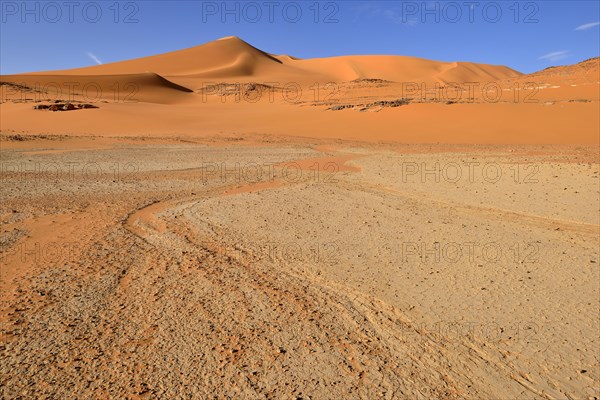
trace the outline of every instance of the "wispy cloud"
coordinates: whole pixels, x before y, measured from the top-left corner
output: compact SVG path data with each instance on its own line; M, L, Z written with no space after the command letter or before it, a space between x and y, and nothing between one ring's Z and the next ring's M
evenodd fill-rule
M400 12L393 9L385 9L379 8L372 11L372 15L377 16L382 16L386 19L395 24L411 26L416 26L418 23L418 19L413 17L409 17L406 15L404 15Z
M87 56L91 58L94 62L99 65L103 64L101 60L96 56L92 53L90 52L86 52Z
M416 25L418 19L412 18L407 18L402 16L401 13L391 9L377 9L372 13L375 15L380 15L395 24L406 24L412 26Z
M371 18L383 18L395 24L409 26L411 27L417 25L419 21L414 15L404 15L399 9L391 8L375 2L363 3L356 9L361 16L367 16Z
M546 60L552 62L560 61L561 60L569 57L570 56L569 51L554 51L556 52L551 52L539 57L538 59L542 60Z
M577 31L581 31L590 29L600 25L600 21L596 21L596 22L587 23L579 26L576 28L574 29Z

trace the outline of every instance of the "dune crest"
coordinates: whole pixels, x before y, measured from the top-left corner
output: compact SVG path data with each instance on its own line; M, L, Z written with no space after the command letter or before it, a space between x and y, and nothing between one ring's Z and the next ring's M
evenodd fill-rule
M3 105L0 114L3 129L32 133L82 133L98 135L112 134L118 124L120 134L161 136L174 134L194 136L255 133L274 135L412 143L547 144L597 144L599 125L599 58L591 59L576 65L550 68L533 74L525 75L508 67L460 61L442 62L407 56L375 55L354 55L324 58L302 59L287 55L269 54L236 37L226 37L200 46L153 56L71 70L0 76ZM43 106L52 100L96 103L99 109L57 115L38 111L37 105Z
M32 92L31 97L35 100L67 100L78 99L90 102L101 101L132 103L140 102L162 104L174 104L186 99L186 95L192 93L191 89L177 84L154 72L143 72L141 73L105 75L79 75L39 74L7 75L0 77L0 82L14 82ZM3 98L9 94L17 98L24 96L18 92L11 93L7 91L3 93Z
M463 82L510 78L522 74L507 67L471 63L441 62L405 56L360 55L310 59L301 59L288 55L272 55L255 47L235 36L228 36L199 46L152 56L88 67L54 72L54 74L75 75L98 75L129 74L152 71L166 77L250 79L274 79L298 82L322 81L341 82L359 79L383 79L396 82L418 80L429 82Z

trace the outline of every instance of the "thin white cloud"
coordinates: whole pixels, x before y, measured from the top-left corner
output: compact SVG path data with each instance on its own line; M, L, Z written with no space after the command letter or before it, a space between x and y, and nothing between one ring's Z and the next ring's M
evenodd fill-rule
M560 61L561 60L569 57L570 56L569 51L554 51L556 52L551 52L539 57L538 59L542 60L546 60L552 62Z
M417 18L408 18L400 12L392 9L377 8L372 11L372 15L377 16L381 16L395 24L411 26L415 26L419 23Z
M410 16L404 14L398 9L390 8L376 2L372 2L368 3L363 3L355 9L360 16L366 15L371 18L382 18L387 20L394 24L403 25L413 27L419 23L418 19L411 14Z
M101 60L96 56L92 53L91 52L87 52L88 57L89 57L95 62L99 65L103 64Z
M596 21L596 22L587 23L579 26L576 28L574 29L577 31L581 31L590 29L597 26L600 26L600 21Z

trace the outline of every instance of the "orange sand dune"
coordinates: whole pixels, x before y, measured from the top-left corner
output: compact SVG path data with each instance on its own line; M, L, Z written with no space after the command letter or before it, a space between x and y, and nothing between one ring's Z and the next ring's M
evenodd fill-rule
M506 79L503 83L506 87L536 87L538 92L536 95L540 100L548 101L559 100L574 101L591 100L597 102L600 97L600 58L596 57L576 64L557 67L550 67L534 73Z
M186 76L198 78L217 78L268 77L275 73L294 75L294 68L284 65L282 61L256 48L236 37L227 37L195 47L142 58L89 67L60 71L55 73L70 75L98 75L129 74L152 71L164 76ZM303 71L295 71L295 75L301 75Z
M236 37L227 37L200 46L148 57L102 65L55 72L67 75L96 75L129 74L152 71L164 76L204 78L241 79L247 78L258 79L282 79L286 81L303 82L328 81L338 82L364 78L372 78L398 81L425 80L429 82L446 82L451 81L462 82L509 78L521 75L508 67L469 63L449 63L402 56L349 56L302 60L288 56L273 56L256 48Z
M101 100L127 103L142 102L149 103L172 104L186 99L185 95L191 93L192 90L174 83L155 73L148 72L144 73L105 75L90 75L38 74L6 75L0 77L0 82L12 82L29 87L33 91L25 95L18 91L3 86L2 98L44 100L62 99L67 100L78 100L92 102Z
M558 67L549 67L543 70L527 75L521 77L521 79L540 81L544 81L550 83L568 82L575 83L598 83L600 80L600 57L595 57L576 64Z
M165 136L170 135L202 136L225 134L239 135L256 134L414 143L509 144L598 144L600 128L600 79L598 58L572 66L552 68L525 76L507 67L463 62L441 62L402 56L349 56L313 59L299 59L285 55L272 55L256 48L236 37L228 37L193 48L127 61L57 72L0 76L2 132L27 134L46 133L77 135ZM72 99L96 103L100 108L56 113L32 108L36 103L51 100L53 93L58 100ZM466 82L480 83L479 90L456 101L440 96L447 89ZM499 86L501 98L491 101L480 88L489 83ZM406 82L416 83L417 92L409 96L403 87ZM56 96L50 84L63 88L64 92ZM297 84L291 91L285 85L291 83Z
M520 73L507 67L480 64L456 62L450 63L440 62L412 57L396 56L345 56L339 57L304 60L285 59L285 64L296 66L300 69L316 73L324 73L329 70L333 82L350 81L358 79L380 79L397 82L410 82L414 81L430 83L436 83L483 81L502 79L519 76Z

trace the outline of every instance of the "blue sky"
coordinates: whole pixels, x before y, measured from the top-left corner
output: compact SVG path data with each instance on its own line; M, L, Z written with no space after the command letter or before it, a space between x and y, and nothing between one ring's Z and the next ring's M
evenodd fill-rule
M307 58L355 54L384 54L407 55L443 61L469 61L506 65L526 73L542 69L549 66L575 63L600 54L600 2L595 0L585 1L370 1L271 1L267 0L234 2L212 1L52 1L14 1L0 0L0 74L72 68L145 56L194 46L225 36L234 35L267 52Z

